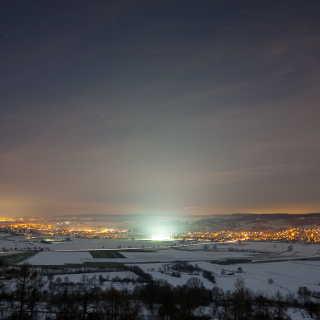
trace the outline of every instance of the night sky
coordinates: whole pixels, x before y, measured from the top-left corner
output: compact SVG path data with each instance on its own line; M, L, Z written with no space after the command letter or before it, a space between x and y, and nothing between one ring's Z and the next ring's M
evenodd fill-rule
M25 1L3 0L0 5L0 216L93 213L202 214L245 212L320 212L320 0L254 1L189 1L111 0Z

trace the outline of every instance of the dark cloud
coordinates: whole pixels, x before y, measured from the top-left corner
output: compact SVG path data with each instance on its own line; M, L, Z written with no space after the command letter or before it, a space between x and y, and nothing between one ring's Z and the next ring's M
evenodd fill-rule
M13 1L5 3L0 14L0 33L8 36L0 38L0 66L2 76L0 80L0 214L49 214L93 212L164 212L211 213L245 211L318 211L320 207L318 187L320 152L318 144L319 95L317 86L319 82L320 26L318 20L320 6L318 1L267 1L242 1L236 4L223 1L206 1L196 5L191 1L162 1L156 4L145 1L90 1L71 1L66 4L25 4Z

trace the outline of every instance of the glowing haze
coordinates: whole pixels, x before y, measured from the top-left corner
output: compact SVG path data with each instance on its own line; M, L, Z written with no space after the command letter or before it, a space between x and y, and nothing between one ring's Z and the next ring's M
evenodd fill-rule
M320 2L316 1L163 1L95 1L6 1L1 5L0 22L0 215L44 215L86 213L106 213L199 214L241 212L320 212L319 182L320 174L319 80L320 76Z

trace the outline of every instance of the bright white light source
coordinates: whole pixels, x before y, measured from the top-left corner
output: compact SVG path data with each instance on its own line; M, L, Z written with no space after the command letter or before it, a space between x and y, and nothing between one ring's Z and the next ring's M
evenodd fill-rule
M151 240L158 241L172 240L172 236L170 231L162 228L153 228L151 231Z
M166 235L152 235L151 238L151 240L156 241L160 241L171 240L171 237Z

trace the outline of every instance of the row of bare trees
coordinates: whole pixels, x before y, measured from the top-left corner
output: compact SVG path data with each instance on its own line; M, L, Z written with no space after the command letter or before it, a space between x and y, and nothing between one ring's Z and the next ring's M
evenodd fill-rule
M15 271L8 271L13 285L9 290L4 287L0 288L0 319L23 320L69 320L73 319L86 320L134 320L138 319L189 320L197 319L244 320L264 320L275 319L280 320L287 319L287 308L298 308L306 310L314 319L320 319L320 304L315 302L310 296L310 292L306 289L300 289L297 298L293 295L284 297L279 294L272 298L254 294L245 287L244 282L240 279L236 281L234 291L225 292L217 287L212 290L205 289L198 277L191 278L184 286L173 287L165 282L149 280L145 285L137 285L133 292L123 291L118 291L114 289L102 290L99 286L91 287L84 285L75 290L70 283L59 283L59 286L49 286L44 283L42 275L36 270L28 266L23 266ZM201 312L202 308L206 312Z

